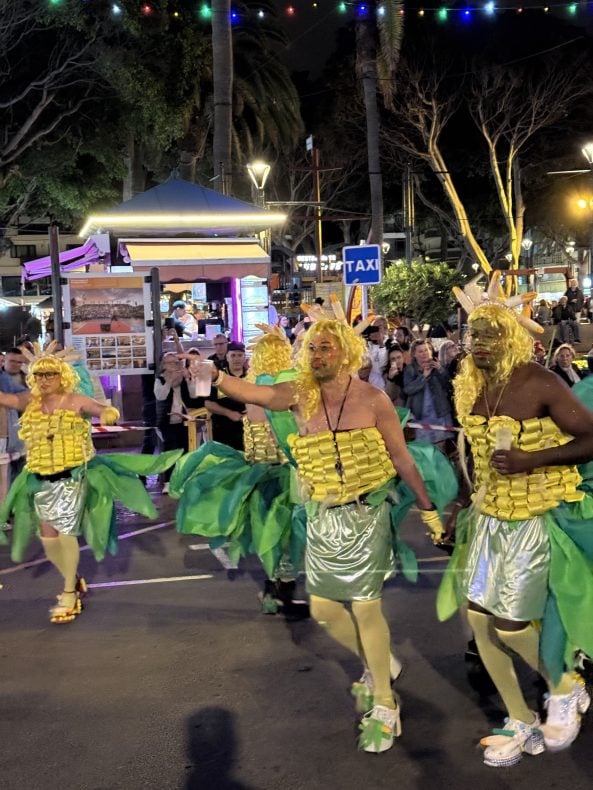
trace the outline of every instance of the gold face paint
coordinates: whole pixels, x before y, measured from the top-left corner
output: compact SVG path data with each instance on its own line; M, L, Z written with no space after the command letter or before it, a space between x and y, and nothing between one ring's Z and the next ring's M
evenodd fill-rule
M502 331L486 319L479 318L472 322L469 330L470 350L476 367L483 369L489 369L495 367L500 361L505 352L504 335Z

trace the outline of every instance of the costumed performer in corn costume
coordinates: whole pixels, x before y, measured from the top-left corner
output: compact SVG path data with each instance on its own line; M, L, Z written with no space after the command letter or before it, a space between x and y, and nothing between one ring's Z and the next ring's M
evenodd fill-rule
M22 411L19 435L25 444L27 457L25 468L14 481L0 509L0 525L13 516L12 560L20 563L32 534L38 533L48 560L57 568L64 582L57 604L50 609L51 623L70 623L82 610L81 596L86 592L86 582L78 575L79 553L78 536L83 533L98 560L103 558L108 547L113 553L116 542L113 501L117 497L130 509L149 517L156 517L156 510L137 475L156 473L174 464L183 451L176 451L156 457L118 454L96 456L92 443L90 416L98 417L104 425L114 425L119 416L118 410L78 393L79 377L68 361L75 356L71 349L52 353L54 347L52 343L46 350L23 351L30 363L27 382L30 391L17 394L0 394L0 405Z
M401 732L400 716L390 683L390 632L382 611L382 585L394 568L394 543L403 548L396 534L392 534L389 499L395 471L408 488L407 507L415 500L434 541L440 540L444 528L406 444L398 417L386 394L356 377L364 352L364 342L343 320L319 319L309 328L296 362L297 379L267 386L236 380L220 372L213 383L233 398L274 410L293 409L299 430L288 437L289 450L297 462L299 478L307 497L307 541L305 563L312 615L332 637L362 659L367 670L353 690L367 711L361 722L360 747L372 753L388 750ZM442 480L448 474L440 464L447 465L452 483L449 500L457 494L454 474L442 454L430 447L431 466Z
M472 506L457 516L456 547L437 597L440 620L450 616L464 599L469 601L468 619L482 660L500 695L508 714L502 729L483 739L485 765L496 767L514 766L525 754L566 749L579 733L581 715L591 703L582 679L572 673L574 652L580 648L591 656L593 649L593 578L590 562L593 558L593 511L592 486L575 466L593 459L593 415L578 402L561 379L532 360L533 342L527 330L542 331L541 327L514 309L536 296L532 293L506 299L495 275L486 294L473 283L455 294L469 315L470 354L464 359L454 384L457 416L472 450L475 480ZM513 653L544 675L551 691L546 699L547 718L544 725L526 702L514 670Z

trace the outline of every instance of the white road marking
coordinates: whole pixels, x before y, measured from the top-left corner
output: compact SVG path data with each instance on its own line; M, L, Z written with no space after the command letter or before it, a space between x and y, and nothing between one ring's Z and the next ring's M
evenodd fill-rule
M238 569L238 565L235 564L231 561L223 547L220 547L215 549L211 549L211 552L214 556L226 570L234 570Z
M208 574L194 575L172 577L164 577L151 579L125 580L109 582L89 583L88 589L128 586L174 582L184 581L205 580L212 579L214 575Z
M152 531L170 526L175 522L171 519L170 521L164 522L119 535L118 540L122 540ZM0 570L0 576L14 573L21 570L26 569L40 565L48 561L46 557L41 557L41 558L31 561L19 564L6 569ZM81 547L80 552L90 550L90 546L86 545Z
M418 563L449 562L450 556L444 554L443 556L439 556L422 558L418 558Z

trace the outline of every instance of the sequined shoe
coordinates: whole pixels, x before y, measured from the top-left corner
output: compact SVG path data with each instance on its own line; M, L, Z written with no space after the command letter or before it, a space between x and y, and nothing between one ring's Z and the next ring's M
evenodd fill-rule
M366 667L361 678L351 686L351 695L356 699L356 710L360 713L366 713L372 709L374 704L374 684L372 676L369 670ZM392 683L396 681L401 675L403 671L403 666L399 660L392 654L390 654L390 678Z
M359 737L359 748L370 753L381 753L391 748L395 737L399 737L402 731L399 707L394 709L389 708L376 704L362 719L359 726L361 733Z
M546 695L544 705L547 711L546 723L541 728L544 738L546 748L553 752L560 751L569 747L577 737L581 726L581 716L590 708L591 698L581 678L574 682L573 691L566 695Z
M494 729L493 734L480 740L480 745L485 746L484 757L484 764L493 767L510 767L521 761L523 754L538 755L545 751L544 739L540 727L540 717L534 714L534 721L531 725L515 719L505 718L503 729Z
M58 598L58 604L50 609L50 622L56 624L61 624L71 622L82 612L82 603L77 592L64 591Z

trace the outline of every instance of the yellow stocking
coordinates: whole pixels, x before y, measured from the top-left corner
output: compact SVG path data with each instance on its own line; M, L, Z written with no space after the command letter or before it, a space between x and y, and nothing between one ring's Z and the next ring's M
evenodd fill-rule
M497 634L503 643L509 647L521 657L531 667L537 671L541 671L539 665L539 633L532 623L521 630L512 632L496 629ZM570 694L573 690L575 682L571 673L564 672L558 684L554 686L546 676L546 678L551 695L563 695Z
M58 539L60 540L62 554L64 583L64 591L73 592L76 586L80 550L77 536L60 534Z
M362 658L358 636L354 620L352 616L342 603L311 595L310 600L311 615L334 639L351 652Z
M496 628L495 630L499 639L516 653L535 671L539 671L539 633L531 623L519 631L507 631Z
M59 536L54 537L40 537L46 557L51 563L60 573L64 578L65 574L64 560L62 552L62 545Z
M494 628L494 617L469 609L468 614L468 620L473 631L480 656L487 670L501 697L510 717L529 724L533 722L534 716L524 699L514 668L513 660L501 647Z
M383 615L381 599L369 601L353 601L352 610L358 629L358 633L368 668L372 675L374 687L374 704L392 708L396 707L391 687L390 676L390 634L388 625Z

